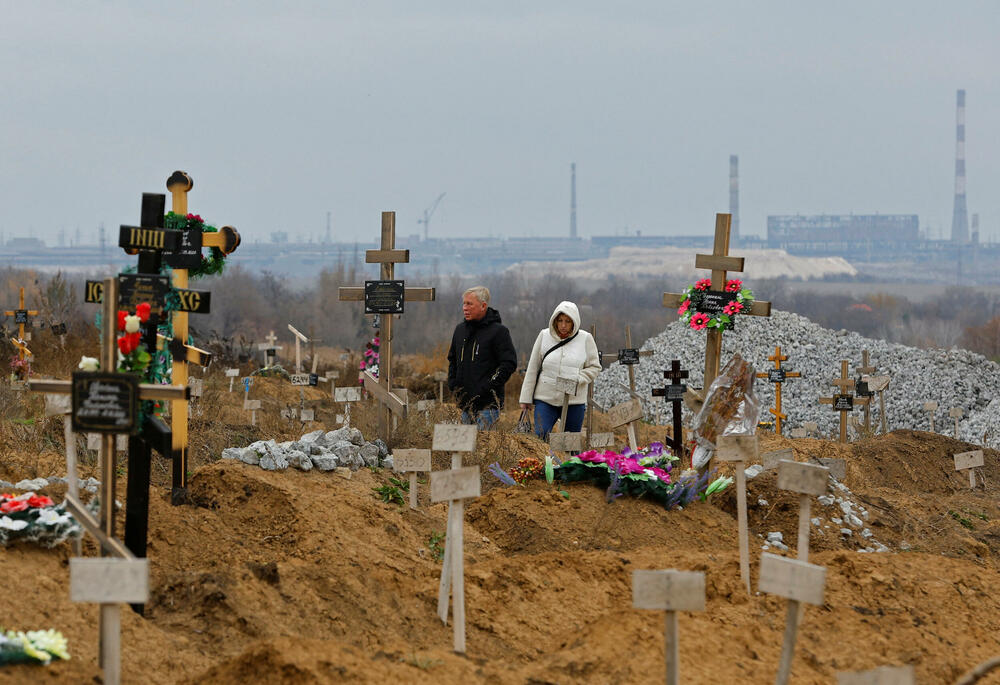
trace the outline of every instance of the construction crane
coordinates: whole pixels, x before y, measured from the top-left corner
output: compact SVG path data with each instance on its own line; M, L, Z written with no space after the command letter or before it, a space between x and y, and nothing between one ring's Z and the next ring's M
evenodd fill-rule
M428 238L428 227L430 219L442 199L445 197L446 193L442 192L437 198L430 207L424 210L422 219L418 219L418 224L423 224L424 228L424 236L425 242Z

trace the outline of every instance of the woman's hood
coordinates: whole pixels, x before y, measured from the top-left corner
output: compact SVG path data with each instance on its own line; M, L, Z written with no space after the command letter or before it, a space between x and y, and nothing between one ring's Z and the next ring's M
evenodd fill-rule
M556 340L560 339L555 327L555 320L560 313L565 314L571 318L573 322L573 328L571 335L577 332L580 328L581 323L579 311L577 305L570 301L561 301L554 310L549 321L549 331Z

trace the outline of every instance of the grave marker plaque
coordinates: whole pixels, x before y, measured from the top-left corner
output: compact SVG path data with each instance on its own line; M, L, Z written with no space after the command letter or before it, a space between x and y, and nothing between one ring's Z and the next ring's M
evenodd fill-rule
M334 393L334 400L339 403L352 402L356 402L361 400L361 390L357 387L336 387Z
M132 433L137 429L139 401L139 380L135 375L110 372L74 372L72 376L72 426L74 431L83 432L89 431L99 433Z
M631 398L625 402L614 406L608 410L607 415L611 427L615 428L640 419L642 418L643 412L641 402L636 398Z
M71 558L69 562L70 566L70 601L104 604L116 604L120 603L143 604L149 599L149 559L93 558Z
M679 685L679 636L677 611L705 611L705 574L701 572L691 572L672 570L634 570L632 578L633 607L639 609L666 611L665 630L665 651L666 681L667 685Z
M432 449L438 451L463 452L474 452L478 433L476 425L442 424L436 424L434 428Z
M775 369L767 369L767 378L768 382L775 383L782 383L786 381L786 369L777 368Z
M836 411L849 411L853 410L853 396L849 395L837 395L834 397L833 408Z
M480 496L480 474L478 466L469 466L431 473L431 502L438 502L472 498Z
M783 448L785 449L774 450L766 452L762 455L762 463L765 470L770 470L778 468L781 461L795 461L794 456L794 450L791 448Z
M762 552L760 566L759 591L774 594L794 601L817 605L823 605L826 569L810 563Z
M290 374L290 379L291 385L296 386L306 386L310 385L310 374Z
M857 672L843 672L837 673L837 685L916 685L913 666L909 665L902 666L883 666L875 669Z
M315 409L301 409L299 417L302 422L310 422L314 421L315 415Z
M179 244L175 250L166 251L163 256L164 263L173 268L194 269L201 265L202 259L203 235L202 230L198 228L176 230L179 235Z
M409 504L411 509L416 510L418 506L418 472L430 472L432 468L431 449L396 449L393 453L393 467L396 472L409 472Z
M640 363L640 356L638 348L623 348L618 350L618 362L623 365L635 365Z
M405 285L403 280L373 280L365 281L364 292L365 314L404 314Z
M19 309L15 310L14 317L14 324L29 324L28 311L24 309Z

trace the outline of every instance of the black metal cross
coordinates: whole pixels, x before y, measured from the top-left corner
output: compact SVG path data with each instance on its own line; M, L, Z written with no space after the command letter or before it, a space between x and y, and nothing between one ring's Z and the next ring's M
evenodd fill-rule
M680 360L674 359L671 363L671 370L663 372L663 377L671 382L664 388L652 388L652 396L659 397L664 397L666 401L673 404L673 437L664 439L664 443L672 449L675 455L682 460L684 456L684 448L682 428L682 403L687 387L681 380L689 378L689 371L681 369Z

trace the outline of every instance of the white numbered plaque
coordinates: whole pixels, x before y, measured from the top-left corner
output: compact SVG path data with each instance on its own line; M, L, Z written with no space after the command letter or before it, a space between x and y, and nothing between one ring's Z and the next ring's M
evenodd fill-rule
M149 563L147 559L84 558L70 558L70 601L106 604L125 603L146 603L149 597Z
M718 436L717 441L717 447L715 458L721 461L753 461L758 455L758 441L756 435L731 435L727 436Z
M480 493L480 474L478 466L470 466L431 473L431 502L437 502L478 497Z
M955 470L963 470L971 468L982 467L984 464L984 454L983 450L976 450L966 452L958 453L954 455Z
M675 611L705 611L705 573L699 572L668 570L635 570L632 577L633 607L639 609Z
M802 494L819 496L826 492L829 475L829 470L822 466L812 464L783 460L779 464L777 486L780 489L793 491Z
M436 424L434 428L432 449L438 451L463 452L471 452L475 450L478 430L475 425L441 424Z
M334 400L337 402L353 402L360 401L361 397L361 390L357 387L336 387L334 393Z
M402 472L427 472L431 471L431 450L427 449L397 449L393 451L393 466L394 470Z
M616 427L641 419L643 415L641 402L637 398L633 398L625 402L614 406L609 409L607 413L611 426Z
M762 553L760 565L759 586L760 591L815 605L823 604L826 568L816 565L767 553Z

